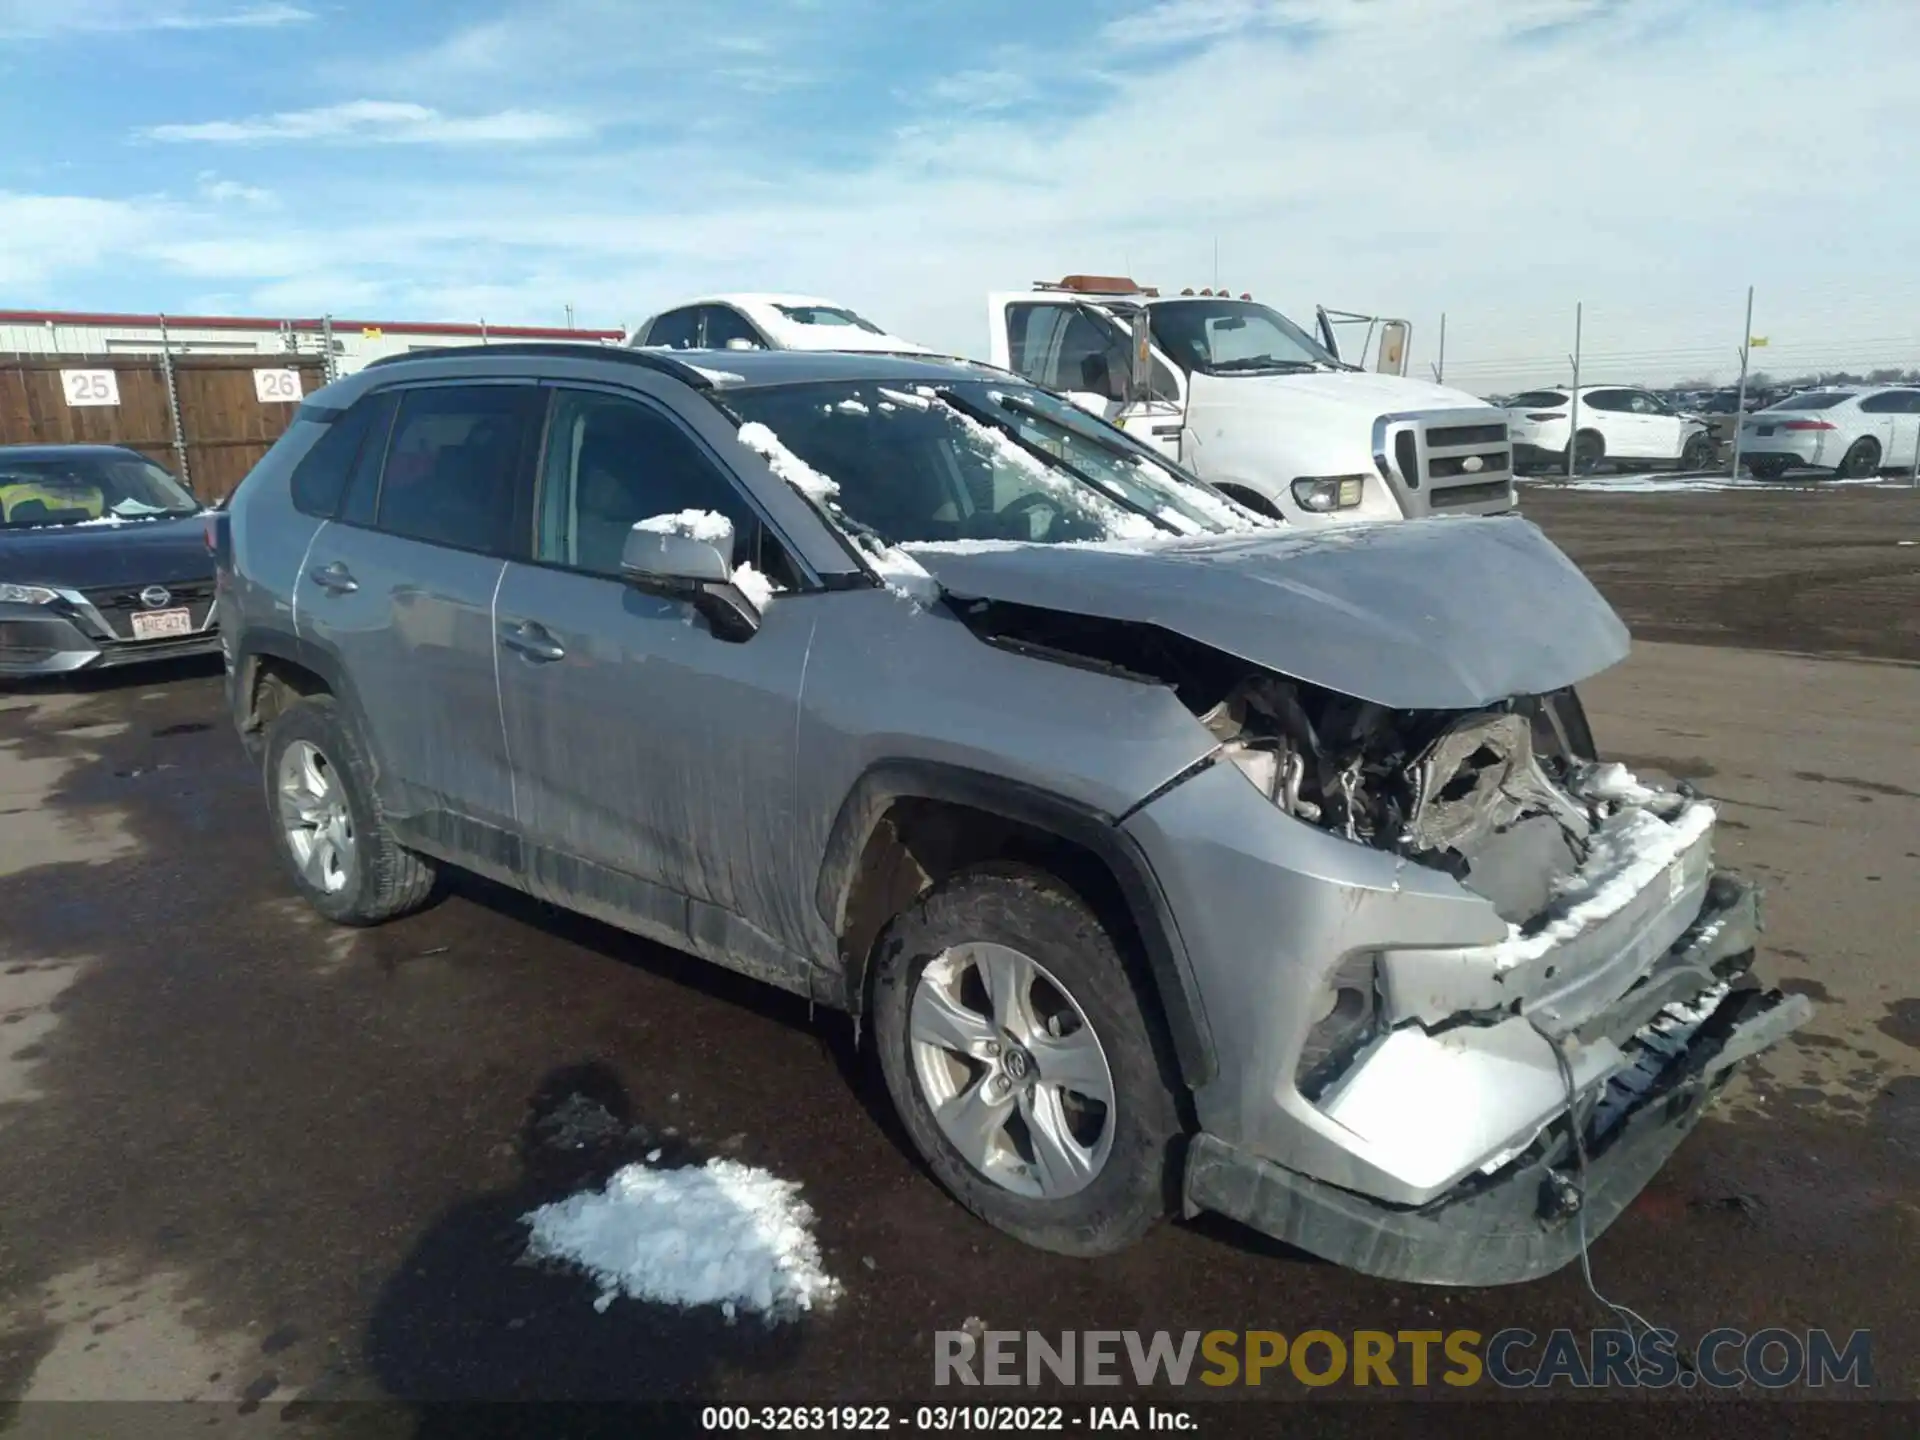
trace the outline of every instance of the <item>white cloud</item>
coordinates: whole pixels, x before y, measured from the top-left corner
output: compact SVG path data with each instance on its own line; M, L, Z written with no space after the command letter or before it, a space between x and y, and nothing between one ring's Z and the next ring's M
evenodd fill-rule
M95 34L160 30L189 31L224 29L270 29L309 22L316 18L314 12L292 3L262 3L226 8L153 5L133 0L0 0L0 40L44 39L66 34Z
M258 206L274 203L275 197L272 191L221 177L215 171L202 171L197 178L198 194L204 199L217 204L239 203Z
M590 127L567 117L535 111L507 110L468 116L449 116L433 108L409 103L363 99L317 108L255 116L239 120L162 124L136 132L142 138L164 142L216 144L249 144L310 141L430 144L525 143L575 138L589 133Z
M1290 0L1262 5L1184 0L1152 21L1192 40L1170 52L1122 39L1023 54L983 45L932 86L936 100L868 158L809 162L821 137L761 124L755 143L699 128L710 115L659 76L717 48L681 35L642 59L648 79L615 82L679 115L663 142L462 155L489 164L485 179L411 162L302 172L302 206L267 215L232 203L168 224L166 244L113 222L71 264L106 248L211 288L311 311L370 307L423 317L551 320L573 302L583 325L629 322L682 295L729 288L800 290L843 298L893 331L942 347L985 353L984 292L1074 271L1127 272L1169 288L1212 283L1216 239L1223 282L1307 318L1315 301L1415 318L1417 367L1430 357L1440 311L1448 312L1448 378L1487 391L1561 377L1576 301L1584 301L1588 375L1652 380L1729 366L1750 281L1769 365L1920 363L1919 288L1903 258L1920 246L1920 197L1903 184L1920 96L1885 56L1920 53L1920 8L1906 0L1800 0L1763 9L1729 0L1368 0ZM603 14L614 36L564 27L542 50L529 12L459 33L418 68L425 100L483 93L542 117L551 103L604 117L608 92L589 86L633 39L634 12L596 0L553 0L570 26ZM424 105L356 104L227 123L201 140L420 138L466 122ZM54 230L41 228L45 252L6 236L0 255L56 276L69 265ZM824 13L815 48L784 39L770 53L820 55L843 22ZM1058 79L1099 80L1063 103ZM1804 63L1811 32L1821 35L1821 66ZM583 56L581 34L596 33L602 55Z

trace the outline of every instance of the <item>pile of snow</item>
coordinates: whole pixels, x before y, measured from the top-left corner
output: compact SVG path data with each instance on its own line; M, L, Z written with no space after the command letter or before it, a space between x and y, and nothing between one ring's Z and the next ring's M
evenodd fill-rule
M634 528L650 533L667 535L676 534L711 543L718 543L731 537L733 532L731 521L717 512L690 510L654 516L638 521Z
M769 606L777 588L770 579L748 563L743 563L734 570L731 578L733 585L753 603L756 608L764 612Z
M738 440L748 448L761 455L775 474L809 499L822 506L839 492L837 483L815 469L786 447L771 428L759 421L744 423L738 430Z
M799 1185L733 1160L717 1158L700 1167L661 1170L635 1164L616 1171L603 1190L583 1193L537 1209L522 1217L530 1229L528 1257L574 1264L600 1284L595 1309L604 1313L620 1295L667 1306L719 1306L730 1321L741 1309L785 1321L833 1301L842 1287L823 1270L810 1207L797 1198Z

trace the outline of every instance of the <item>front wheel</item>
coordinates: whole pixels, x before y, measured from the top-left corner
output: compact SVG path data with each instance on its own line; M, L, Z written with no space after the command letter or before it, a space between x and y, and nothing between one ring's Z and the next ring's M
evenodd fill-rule
M1711 469L1717 459L1718 447L1712 436L1705 433L1697 433L1686 440L1679 461L1680 469L1697 471Z
M1173 1200L1173 1144L1180 1131L1178 1109L1148 1010L1114 938L1079 897L1041 871L993 867L961 873L891 923L879 941L874 994L875 1034L886 1083L907 1132L932 1172L963 1205L1000 1230L1040 1249L1076 1256L1111 1254L1135 1242L1166 1214Z
M1574 473L1584 475L1592 474L1598 469L1605 457L1605 441L1599 433L1592 431L1583 431L1573 438L1572 447L1573 460L1572 465Z

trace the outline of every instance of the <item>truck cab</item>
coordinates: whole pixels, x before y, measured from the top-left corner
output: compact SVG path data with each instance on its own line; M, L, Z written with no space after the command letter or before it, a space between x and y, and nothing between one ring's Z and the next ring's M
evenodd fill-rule
M1332 318L1369 319L1321 310L1316 335L1251 297L1207 290L1164 296L1127 278L1076 275L1023 292L997 292L988 297L990 349L993 363L1077 400L1251 508L1299 524L1507 512L1516 506L1506 415L1474 396L1404 376L1408 328L1402 320L1368 324L1367 348L1378 333L1377 372L1342 361Z

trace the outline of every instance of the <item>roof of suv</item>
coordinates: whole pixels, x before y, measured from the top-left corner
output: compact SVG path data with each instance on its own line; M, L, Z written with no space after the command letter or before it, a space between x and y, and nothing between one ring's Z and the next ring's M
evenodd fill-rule
M741 389L813 382L880 381L935 383L996 378L1011 382L1018 378L983 363L956 357L914 356L877 352L770 350L713 351L628 349L593 344L531 343L507 345L447 347L385 357L370 364L367 369L399 367L410 362L435 363L471 358L477 361L525 355L631 364L672 375L700 388Z

